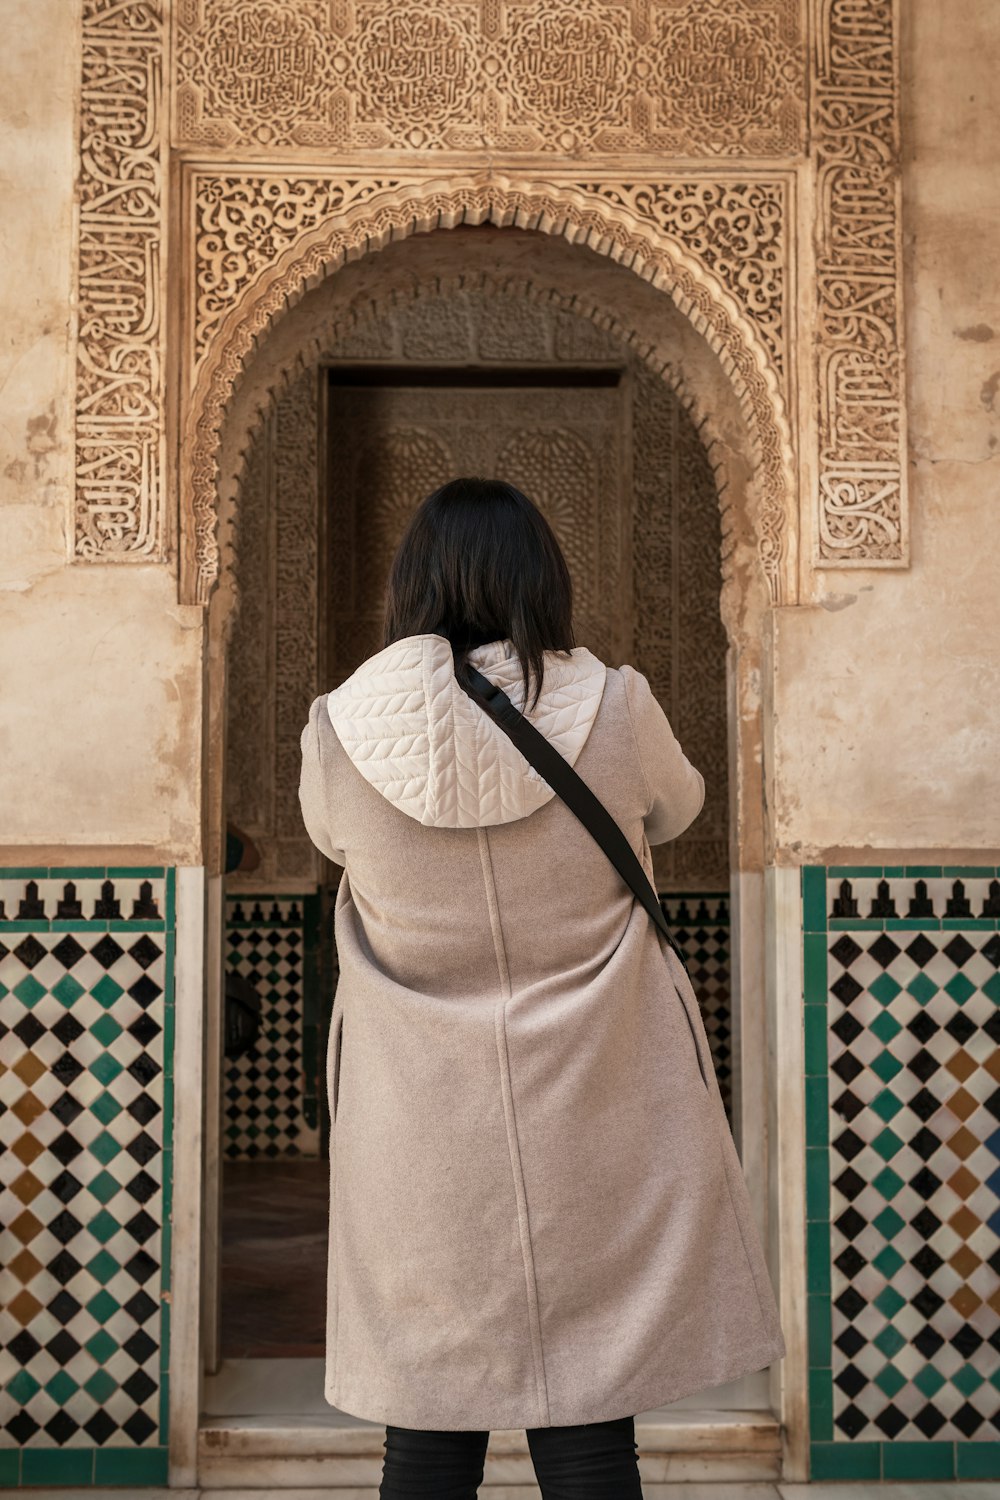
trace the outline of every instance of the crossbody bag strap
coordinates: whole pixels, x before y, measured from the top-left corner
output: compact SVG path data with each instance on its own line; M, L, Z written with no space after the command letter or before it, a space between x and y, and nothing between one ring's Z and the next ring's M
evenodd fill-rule
M468 663L466 669L474 691L469 693L505 732L517 748L572 811L602 849L683 963L683 956L673 938L657 896L627 838L602 803L569 763L514 705L506 694Z

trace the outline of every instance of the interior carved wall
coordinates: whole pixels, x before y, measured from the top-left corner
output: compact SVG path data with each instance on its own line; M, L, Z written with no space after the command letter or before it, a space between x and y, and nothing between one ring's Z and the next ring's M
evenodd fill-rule
M710 787L705 809L690 831L654 853L660 890L725 890L728 880L727 741L725 691L726 636L719 614L720 513L714 474L700 436L677 394L618 337L565 308L545 284L505 286L481 271L417 281L406 295L374 307L347 332L332 338L276 401L249 454L237 527L235 564L241 601L230 650L226 785L229 817L253 837L262 861L252 875L229 877L232 889L304 889L319 878L315 849L302 834L298 803L297 731L314 694L335 686L380 645L381 593L390 558L413 505L438 481L487 463L493 446L505 450L504 470L540 503L558 533L574 571L578 639L611 663L630 660L647 674L682 743ZM406 367L458 363L501 372L513 366L573 372L612 368L621 372L621 387L561 387L509 393L500 415L490 388L472 392L458 417L441 426L452 397L417 385L386 400L369 436L378 440L378 463L367 461L367 390L351 391L349 452L330 465L346 491L326 493L327 527L316 527L317 499L325 494L318 414L321 410L320 368L359 361L404 374ZM318 615L314 579L323 572L317 536L328 534L328 608ZM482 427L476 397L482 397L489 422ZM321 617L327 640L316 644Z
M710 343L743 399L758 447L760 559L774 599L789 598L784 566L798 521L797 487L807 484L808 554L815 566L904 566L908 560L901 308L896 0L504 0L399 4L360 0L177 0L168 28L163 0L84 0L75 552L81 559L122 561L181 556L182 597L205 600L218 577L216 470L219 427L244 363L291 301L344 260L404 233L460 222L520 223L591 244L664 287ZM169 178L181 194L180 232L171 239L172 283L196 289L168 350L162 257ZM169 364L186 422L177 520L166 500L164 373ZM813 235L798 233L798 202L812 205ZM663 158L682 164L663 181Z

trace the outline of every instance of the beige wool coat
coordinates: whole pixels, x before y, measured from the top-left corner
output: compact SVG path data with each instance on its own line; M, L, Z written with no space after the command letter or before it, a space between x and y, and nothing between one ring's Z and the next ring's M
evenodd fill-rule
M693 991L683 967L590 835L455 681L449 642L434 634L410 637L368 659L342 687L315 700L302 735L301 808L314 844L344 869L334 912L340 971L326 1060L331 1124L326 1400L347 1414L406 1427L486 1430L588 1423L644 1412L763 1367L784 1353L776 1307ZM577 768L626 833L651 876L649 845L681 834L704 805L704 779L686 758L644 676L629 667L611 669L580 647L569 656L547 652L543 697L529 716ZM506 641L475 650L472 661L523 708L518 663Z

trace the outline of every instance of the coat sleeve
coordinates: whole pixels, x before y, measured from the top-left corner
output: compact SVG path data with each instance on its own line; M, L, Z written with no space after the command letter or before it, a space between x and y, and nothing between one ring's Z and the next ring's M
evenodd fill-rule
M299 799L304 824L311 840L326 857L342 867L345 863L345 852L334 845L328 812L327 783L322 759L319 717L325 710L325 697L321 695L312 702L308 721L303 729L300 740L302 758L299 787Z
M702 774L686 757L644 674L624 665L621 670L625 683L625 694L634 737L647 792L647 806L644 816L646 837L650 844L659 844L675 838L693 822L703 807L705 798L705 782Z

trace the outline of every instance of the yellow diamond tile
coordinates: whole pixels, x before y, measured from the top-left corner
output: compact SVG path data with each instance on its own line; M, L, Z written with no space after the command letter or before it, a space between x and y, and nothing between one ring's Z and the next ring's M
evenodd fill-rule
M947 1102L947 1108L964 1122L978 1107L978 1102L966 1089L959 1087Z
M950 1226L962 1240L968 1240L980 1225L980 1221L976 1216L967 1206L963 1206L951 1218L948 1222Z
M13 1072L29 1087L47 1070L44 1064L34 1053L28 1052L23 1055L14 1066Z
M976 1071L978 1064L961 1049L946 1065L948 1070L958 1079L963 1082L967 1079Z
M972 1172L963 1166L948 1180L948 1186L962 1199L968 1198L980 1186L979 1181Z
M11 1148L13 1154L26 1166L30 1165L45 1148L32 1134L25 1132Z
M8 1310L18 1324L24 1327L33 1320L42 1309L43 1304L27 1290L22 1290L7 1304Z
M976 1292L969 1286L963 1284L948 1301L963 1318L969 1318L982 1304L982 1300Z
M36 1119L45 1112L45 1106L32 1092L26 1091L13 1106L13 1112L25 1125L29 1125Z
M26 1285L42 1268L41 1262L27 1249L23 1249L9 1261L9 1268L18 1281Z
M980 1143L977 1139L964 1125L950 1137L947 1142L948 1147L962 1160L967 1159L978 1147Z
M992 1051L982 1065L985 1069L995 1081L1000 1082L1000 1050Z
M31 1203L43 1189L43 1184L29 1171L24 1171L16 1178L10 1184L12 1190L20 1202L26 1205Z
M964 1245L949 1259L949 1263L961 1277L968 1278L971 1274L982 1262L979 1256L968 1245Z
M998 1287L987 1300L987 1305L998 1315L1000 1315L1000 1287Z
M30 1211L26 1210L13 1220L9 1226L10 1230L22 1244L27 1245L39 1234L43 1227L41 1221Z

